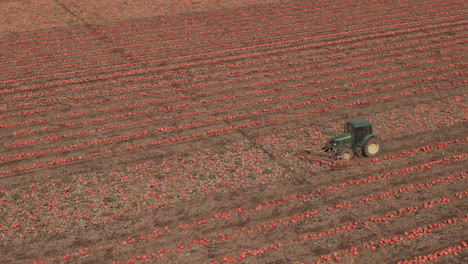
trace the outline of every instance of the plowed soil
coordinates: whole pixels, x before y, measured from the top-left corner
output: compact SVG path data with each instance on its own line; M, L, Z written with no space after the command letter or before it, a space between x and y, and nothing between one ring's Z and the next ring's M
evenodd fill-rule
M217 1L200 1L180 11L157 13L155 5L145 10L139 0L126 13L96 12L104 17L90 16L90 6L72 5L70 1L55 1L67 16L53 26L42 22L35 27L2 26L0 51L0 253L4 263L322 263L468 263L467 159L468 123L466 60L467 4L463 1L373 1L272 1L256 6L240 0L231 6ZM341 133L344 121L355 118L369 119L383 144L383 151L376 159L357 156L349 162L331 163L317 158L325 141Z

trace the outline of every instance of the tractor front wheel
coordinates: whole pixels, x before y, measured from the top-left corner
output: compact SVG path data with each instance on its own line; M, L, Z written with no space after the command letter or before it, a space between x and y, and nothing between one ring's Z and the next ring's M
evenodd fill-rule
M380 153L382 149L382 143L380 139L373 137L372 137L366 141L363 147L363 155L367 157L375 157L380 154Z
M350 160L352 159L354 155L354 151L353 150L351 147L341 147L337 153L337 158L343 160Z

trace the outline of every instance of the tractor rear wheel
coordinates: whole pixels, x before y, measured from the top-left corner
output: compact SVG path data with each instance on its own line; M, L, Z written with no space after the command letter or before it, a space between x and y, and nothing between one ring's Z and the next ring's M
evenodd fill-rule
M380 154L380 153L382 149L382 144L381 140L375 137L370 137L365 143L363 147L363 155L367 157L375 157Z
M354 154L354 152L352 148L350 147L343 147L339 149L337 153L337 158L343 160L351 160L353 158Z

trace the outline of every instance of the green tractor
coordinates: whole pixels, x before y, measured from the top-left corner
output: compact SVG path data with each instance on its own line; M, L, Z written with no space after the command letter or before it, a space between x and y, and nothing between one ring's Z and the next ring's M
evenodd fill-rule
M380 154L382 148L382 144L381 140L377 138L377 135L373 133L372 123L367 120L361 118L357 118L346 122L344 126L344 133L338 136L333 137L330 141L328 141L322 149L328 154L333 156L338 159L345 160L351 160L355 154L361 154L366 157L375 157Z

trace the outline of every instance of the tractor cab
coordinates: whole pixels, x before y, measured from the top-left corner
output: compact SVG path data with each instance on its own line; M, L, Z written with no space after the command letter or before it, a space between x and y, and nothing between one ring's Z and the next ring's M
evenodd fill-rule
M352 139L353 142L354 140L354 144L363 145L363 141L368 138L369 135L373 135L372 132L372 125L368 120L362 119L354 119L345 123L345 129L344 133L347 133L351 135Z
M372 124L369 120L358 118L345 122L343 134L334 137L322 148L327 152L331 152L341 159L348 160L352 158L356 154L362 154L367 157L373 157L378 155L382 148L382 142L376 137L377 135L373 133Z

